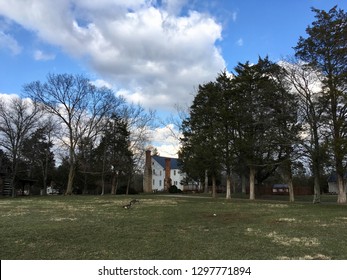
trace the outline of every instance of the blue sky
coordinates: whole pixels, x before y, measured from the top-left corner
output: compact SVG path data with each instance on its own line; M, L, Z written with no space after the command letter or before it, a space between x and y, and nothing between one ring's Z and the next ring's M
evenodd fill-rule
M58 0L0 0L0 94L21 94L22 85L37 80L44 81L47 73L73 73L84 74L98 85L105 85L113 88L116 94L122 95L130 102L141 103L144 107L155 109L159 112L172 111L174 105L190 105L198 85L215 79L218 73L225 69L231 71L238 62L256 62L259 56L269 55L270 59L277 61L293 53L293 48L297 43L299 36L305 36L305 29L315 19L310 7L327 10L336 5L347 11L347 0L209 0Z
M214 79L219 71L226 69L231 70L239 62L251 61L255 62L259 56L269 55L271 59L276 61L288 55L292 55L294 47L300 35L305 36L305 29L314 19L310 7L327 10L336 5L347 11L347 1L313 0L292 0L286 1L266 0L262 1L250 0L220 0L210 1L164 0L160 1L132 0L63 0L59 1L51 0L12 0L0 2L0 93L20 93L23 84L37 80L44 80L47 73L81 73L98 82L113 87L116 92L125 96L131 101L140 102L145 106L166 110L174 103L190 103L197 85ZM136 18L137 24L144 29L137 29L131 21L131 17ZM172 34L165 36L165 31ZM126 31L132 35L125 35Z

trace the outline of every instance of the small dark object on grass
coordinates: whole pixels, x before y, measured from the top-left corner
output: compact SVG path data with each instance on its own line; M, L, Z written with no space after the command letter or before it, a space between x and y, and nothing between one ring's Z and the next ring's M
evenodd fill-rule
M130 201L130 205L131 205L141 202L139 200L135 199L134 199Z
M132 205L131 204L127 204L122 207L125 209L130 209Z
M131 200L130 203L123 206L124 209L129 209L135 204L141 202L139 200L135 199L133 200Z

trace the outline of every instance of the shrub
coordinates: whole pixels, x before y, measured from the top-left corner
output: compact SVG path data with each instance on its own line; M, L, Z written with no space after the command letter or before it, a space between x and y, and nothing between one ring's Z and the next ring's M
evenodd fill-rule
M178 188L176 187L178 186L173 185L169 188L168 192L169 190L169 193L181 193L182 191Z

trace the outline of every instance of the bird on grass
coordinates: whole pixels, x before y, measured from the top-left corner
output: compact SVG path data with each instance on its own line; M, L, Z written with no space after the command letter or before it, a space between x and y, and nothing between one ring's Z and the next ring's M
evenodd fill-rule
M122 208L126 209L130 209L132 205L131 204L127 204L122 206L124 207Z
M130 209L132 206L133 205L140 202L139 200L135 199L133 200L131 200L130 203L123 206L124 209Z

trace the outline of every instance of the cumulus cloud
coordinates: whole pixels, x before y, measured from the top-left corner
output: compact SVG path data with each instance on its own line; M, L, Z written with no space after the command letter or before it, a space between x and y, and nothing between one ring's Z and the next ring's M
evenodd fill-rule
M178 136L180 136L179 133L173 124L167 124L166 126L157 128L151 131L151 134L152 142L158 150L159 154L162 156L174 157L178 157L177 153L179 148L179 141L177 137Z
M106 81L101 79L97 79L93 81L90 82L95 86L100 87L105 87L111 89L112 89L112 85Z
M222 39L222 26L212 16L192 10L181 12L185 4L189 2L185 0L174 1L170 0L161 1L149 0L122 0L118 1L108 0L63 0L55 1L28 0L24 1L0 1L0 14L17 23L36 34L42 41L59 47L71 56L87 61L92 69L104 80L108 83L116 86L117 90L129 100L142 103L145 107L158 108L169 108L174 104L185 103L192 99L192 93L197 85L214 79L217 73L225 68L225 62L219 50L216 46L216 42Z
M0 100L5 101L3 102L7 102L14 98L19 98L18 94L14 94L0 93Z

